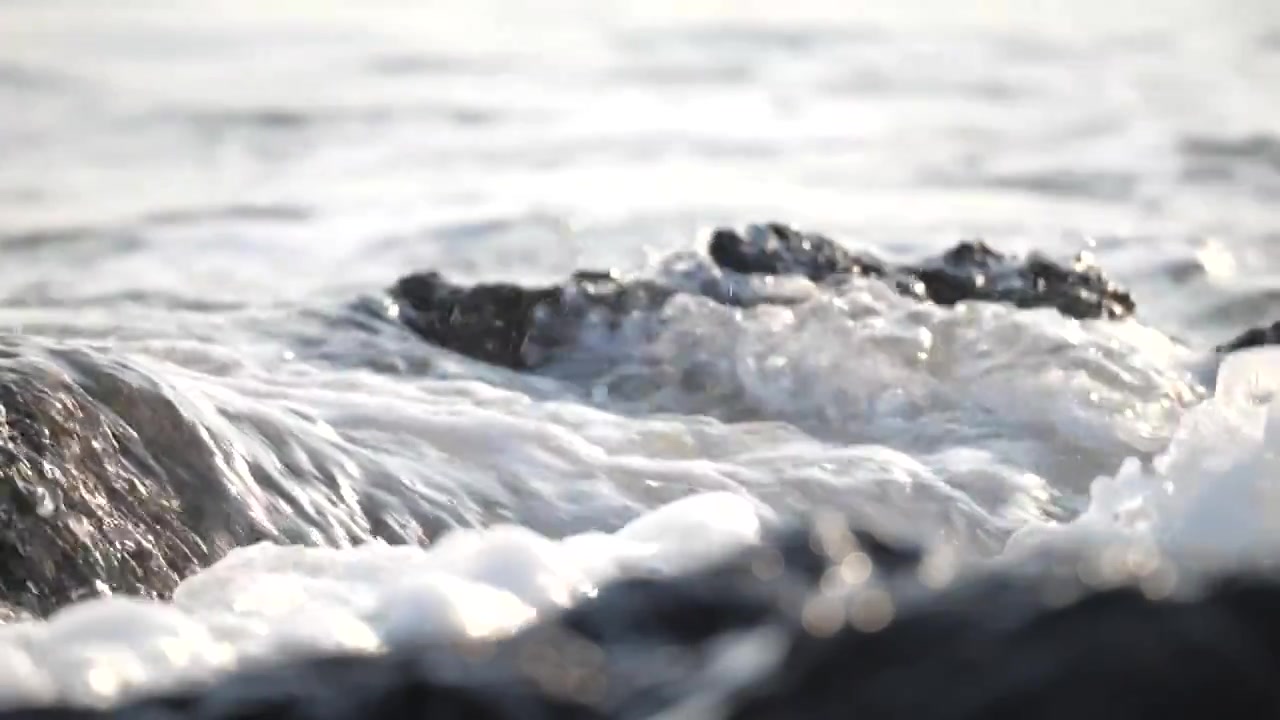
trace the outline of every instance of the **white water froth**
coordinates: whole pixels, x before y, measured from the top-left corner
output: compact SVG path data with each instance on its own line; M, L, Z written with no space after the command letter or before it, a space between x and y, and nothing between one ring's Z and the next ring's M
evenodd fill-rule
M111 704L140 691L155 691L186 682L199 682L244 665L320 651L377 652L417 641L499 637L595 594L600 586L621 575L686 572L757 541L770 514L755 502L731 493L707 493L683 499L647 513L614 533L585 533L556 541L514 524L450 532L429 548L371 543L344 550L263 543L234 550L224 559L181 583L170 603L122 597L93 599L64 608L45 621L31 621L0 627L0 707L60 701L92 705Z
M615 533L587 532L556 540L511 523L450 532L429 547L395 546L374 542L343 549L262 544L236 549L221 561L184 581L168 604L121 597L88 600L63 609L46 620L12 624L0 630L0 705L60 702L100 705L185 682L207 680L237 667L325 650L377 652L416 640L502 636L590 596L611 579L635 572L681 573L757 541L775 517L764 505L733 492L698 493L643 513ZM1264 348L1228 358L1220 371L1216 396L1185 412L1169 446L1147 469L1132 458L1113 476L1094 481L1086 510L1073 521L1061 524L1029 518L1008 544L1007 554L1048 543L1137 539L1224 556L1257 551L1280 541L1280 501L1270 471L1280 446L1280 403L1271 398L1280 390L1280 350Z
M1184 556L1206 556L1222 564L1261 559L1280 546L1280 487L1274 474L1280 448L1280 349L1268 347L1239 352L1226 357L1220 368L1214 396L1185 412L1167 450L1146 465L1134 458L1127 459L1114 476L1098 478L1091 487L1089 505L1072 523L1059 525L1031 522L1011 538L1009 549L1023 549L1051 542L1137 542Z

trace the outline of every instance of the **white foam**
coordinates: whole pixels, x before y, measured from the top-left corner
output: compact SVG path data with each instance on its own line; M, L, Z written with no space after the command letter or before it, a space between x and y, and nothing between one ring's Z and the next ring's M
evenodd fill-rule
M1114 476L1098 478L1092 485L1088 509L1068 525L1029 524L1010 543L1011 549L1021 549L1051 541L1119 539L1141 541L1174 550L1212 556L1221 561L1249 560L1280 548L1280 484L1274 474L1280 442L1280 348L1261 348L1227 356L1220 369L1215 396L1185 413L1167 450L1146 467L1134 458L1127 461Z
M83 601L57 612L46 621L29 621L0 627L0 706L59 701L92 704L112 703L137 692L210 678L253 660L278 659L307 652L331 650L375 652L423 640L494 637L510 634L547 613L559 611L595 594L601 584L637 568L665 572L688 569L759 540L763 522L755 504L729 492L687 497L641 516L616 533L591 532L556 541L514 524L452 531L430 547L393 546L377 542L343 550L262 543L233 550L223 560L182 582L170 603L119 597Z
M1280 350L1272 345L1235 352L1225 357L1220 367L1214 396L1220 401L1228 401L1236 405L1272 401L1280 391Z
M708 493L679 500L641 516L620 530L617 535L620 539L654 548L681 548L679 553L652 553L661 568L669 572L687 571L723 555L723 546L741 546L758 541L762 532L761 507L740 496L729 493Z
M573 403L535 403L513 391L452 398L434 383L435 405L423 410L415 393L410 400L359 400L335 390L309 396L331 419L371 424L394 414L411 419L440 450L437 472L459 463L457 487L479 494L488 464L521 468L521 479L549 475L545 483L528 482L532 495L566 493L549 507L584 507L592 492L626 494L656 509L634 514L617 532L586 531L556 540L512 523L450 532L427 548L367 542L343 549L260 544L241 548L182 583L169 604L115 597L79 603L48 619L0 627L0 705L56 701L102 704L183 681L206 679L251 662L325 650L376 652L420 640L503 636L592 596L604 583L631 572L682 572L757 540L773 517L751 495L778 509L850 508L926 535L949 523L980 533L1022 527L1009 546L1015 551L1041 542L1119 536L1240 550L1280 538L1268 506L1274 495L1267 468L1280 444L1279 410L1262 405L1258 395L1276 390L1280 350L1245 352L1228 359L1219 374L1218 396L1178 414L1170 445L1150 470L1135 461L1091 485L1086 511L1072 524L1054 525L1042 513L1061 489L1007 461L1053 445L1035 436L989 439L1007 420L982 430L988 439L966 447L972 404L1045 422L1037 432L1050 432L1080 392L1113 391L1116 403L1081 404L1073 422L1101 429L1158 412L1156 397L1179 383L1175 373L1129 365L1125 377L1115 372L1130 347L1096 350L1097 338L1067 321L1026 321L996 308L940 313L929 310L931 351L946 365L891 366L900 349L848 342L840 353L861 347L854 373L831 374L825 360L781 344L783 366L736 364L735 369L776 411L806 407L832 411L828 419L861 417L867 433L916 432L915 442L949 433L933 452L913 454L877 444L824 443L778 424L729 422L694 416L623 417ZM739 317L732 329L702 322L702 351L743 332L747 358L764 358L767 340L807 337L839 346L830 317L804 318L813 308L778 318ZM924 399L948 401L927 415L906 395L888 402L890 379L926 387ZM1050 370L1078 361L1080 390L1054 386L1061 374L1035 372L1042 360ZM857 396L828 392L863 389L880 395L862 409L840 404ZM984 380L989 366L1000 368L1008 384L1000 393ZM1024 342L1016 351L1000 349L999 335Z

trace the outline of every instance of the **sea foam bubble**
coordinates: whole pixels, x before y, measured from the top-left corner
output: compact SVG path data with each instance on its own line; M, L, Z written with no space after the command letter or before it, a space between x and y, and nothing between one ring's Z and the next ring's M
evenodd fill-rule
M758 504L734 493L713 492L689 496L645 513L614 533L590 532L555 540L514 524L451 531L427 548L374 542L346 549L260 544L235 549L217 563L183 581L169 603L125 597L103 597L70 605L47 618L0 626L0 706L63 702L104 706L140 693L206 680L248 664L325 651L376 653L417 641L501 637L593 595L609 580L631 573L671 573L690 570L759 541L769 517Z
M1031 522L1011 538L1009 550L1022 549L1050 542L1087 541L1133 541L1186 555L1209 555L1221 561L1250 561L1280 545L1280 487L1273 473L1280 452L1280 349L1267 347L1239 352L1223 358L1213 397L1185 411L1167 449L1147 464L1130 457L1113 476L1100 477L1091 485L1088 508L1069 524Z

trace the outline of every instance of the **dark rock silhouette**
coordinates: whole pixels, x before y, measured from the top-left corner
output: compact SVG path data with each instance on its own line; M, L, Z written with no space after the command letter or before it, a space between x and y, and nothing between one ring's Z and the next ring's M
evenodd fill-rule
M945 564L828 518L787 532L706 570L672 578L630 578L605 587L598 597L503 641L436 644L401 649L382 656L316 658L245 671L212 684L142 699L106 711L60 708L0 713L0 719L275 719L438 718L449 719L582 718L719 717L734 720L889 718L928 720L1220 717L1270 717L1280 710L1280 623L1272 610L1280 599L1280 587L1269 575L1207 576L1188 564L1178 566L1179 584L1167 584L1170 557L1094 587L1080 579L1107 565L1104 552L1080 554L1029 567L964 571L947 582Z
M839 275L864 275L880 278L891 273L892 269L887 263L870 254L855 255L823 234L803 232L781 223L749 226L744 234L729 228L714 229L708 244L708 254L717 265L727 270L743 274L802 275L817 283Z
M1220 353L1228 353L1251 348L1280 344L1280 321L1268 326L1249 329L1228 342L1218 346L1215 350Z
M743 274L802 275L818 283L843 275L861 275L889 279L902 293L945 306L964 301L989 301L1011 304L1021 308L1052 307L1071 317L1116 319L1131 316L1137 307L1130 294L1081 257L1066 266L1035 253L1025 259L1000 253L981 241L963 241L939 256L914 265L893 266L869 254L853 254L825 235L804 232L774 222L764 226L750 226L745 233L723 228L714 231L709 246L709 255L721 268Z
M1022 308L1052 308L1079 319L1116 319L1131 316L1137 307L1130 294L1081 257L1066 266L1036 254L1023 258L1002 254L981 242L962 242L940 256L913 265L895 266L869 254L855 254L828 237L775 223L749 226L744 233L722 227L712 233L707 254L722 272L744 275L799 275L821 285L857 275L882 279L906 296L947 306L963 301L986 301L1010 304ZM389 291L403 323L429 341L466 356L508 368L526 370L537 366L542 355L533 348L552 348L569 341L574 320L592 311L622 318L628 312L656 309L678 292L694 292L728 305L739 306L781 301L744 296L713 282L702 282L695 287L669 286L650 280L624 280L610 273L583 271L559 285L528 288L510 284L457 285L434 271L406 276Z
M623 282L611 273L576 272L565 285L528 288L504 283L463 286L452 283L436 272L412 274L398 281L389 294L398 303L397 314L406 325L427 340L471 358L512 369L528 369L532 364L525 345L533 339L552 345L560 340L553 335L568 326L563 321L572 315L580 316L592 309L609 310L616 318L635 310L654 308L667 300L676 291L651 282Z

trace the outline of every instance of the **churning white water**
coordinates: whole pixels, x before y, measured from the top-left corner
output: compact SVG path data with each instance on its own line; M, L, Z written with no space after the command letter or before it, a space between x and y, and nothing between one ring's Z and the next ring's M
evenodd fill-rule
M623 2L352 3L0 1L0 319L5 353L47 355L71 383L123 389L103 402L166 452L185 456L268 536L186 579L169 601L86 598L45 619L0 626L0 703L114 702L130 694L318 648L375 652L420 638L507 634L631 571L679 572L757 540L769 525L820 507L972 559L1011 559L1042 544L1126 539L1236 558L1262 554L1280 538L1280 499L1272 476L1280 439L1280 351L1243 352L1217 371L1207 349L1249 326L1280 319L1280 6L1265 2L946 4ZM409 271L435 268L461 280L553 281L578 268L614 267L638 276L664 276L698 260L707 226L778 218L895 259L920 258L973 235L1012 251L1089 252L1138 299L1138 319L1108 324L992 305L920 306L870 279L833 292L793 278L772 281L805 304L734 310L697 297L678 298L653 317L592 335L538 376L487 367L430 346L398 328L366 328L351 310Z

